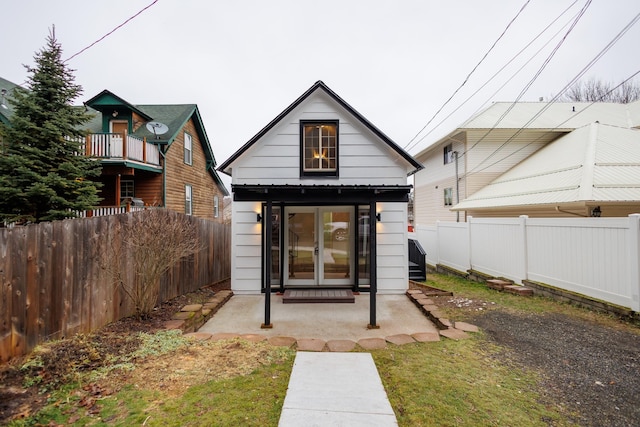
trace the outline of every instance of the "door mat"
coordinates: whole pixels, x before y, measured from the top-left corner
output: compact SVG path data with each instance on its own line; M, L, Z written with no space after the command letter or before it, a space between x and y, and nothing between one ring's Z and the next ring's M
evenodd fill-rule
M286 289L283 295L283 304L294 303L353 303L356 301L352 291L348 289Z

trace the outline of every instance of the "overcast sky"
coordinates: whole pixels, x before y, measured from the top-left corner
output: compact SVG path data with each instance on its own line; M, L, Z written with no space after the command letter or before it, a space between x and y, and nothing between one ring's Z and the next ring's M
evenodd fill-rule
M589 0L388 0L263 1L165 0L115 0L108 2L80 0L4 0L0 25L1 53L0 76L20 85L28 76L23 64L32 65L34 53L44 47L52 25L67 59L96 41L149 5L148 8L107 37L68 62L84 92L77 105L106 88L133 104L197 103L219 165L315 82L321 80L399 145L412 153L416 154L477 111L495 101L513 101L523 92L522 101L549 99L586 68L640 11L639 0L593 0L570 32L571 24ZM584 77L617 83L640 70L640 24L636 24L587 71ZM526 3L525 7L464 86L418 138L414 138L473 70ZM466 100L510 61L507 67L465 104ZM549 25L553 24L516 59L512 59ZM553 50L558 50L538 77L534 78Z

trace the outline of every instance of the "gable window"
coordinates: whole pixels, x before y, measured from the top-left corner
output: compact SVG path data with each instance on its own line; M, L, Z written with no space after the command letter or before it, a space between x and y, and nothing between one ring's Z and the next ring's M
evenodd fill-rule
M301 124L301 176L332 176L334 177L338 175L338 121L303 121Z
M452 195L453 196L452 188L450 187L444 189L444 206L452 206L453 199Z
M450 144L444 147L444 164L448 164L453 162L454 157L452 148L452 144Z
M214 213L214 218L218 218L219 216L219 198L216 194L216 196L214 196L214 208L213 215Z
M185 185L185 214L188 215L192 215L192 186L190 185Z
M192 165L192 139L191 135L185 132L184 135L184 163L190 165Z

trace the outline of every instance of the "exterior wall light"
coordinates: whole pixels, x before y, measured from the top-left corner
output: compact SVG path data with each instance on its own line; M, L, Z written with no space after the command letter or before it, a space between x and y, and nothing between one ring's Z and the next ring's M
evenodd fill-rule
M262 215L259 213L255 214L257 215L256 218L256 222L261 223L262 221Z
M381 220L381 213L377 212L379 213L375 213L377 214L375 215L378 222L382 221Z

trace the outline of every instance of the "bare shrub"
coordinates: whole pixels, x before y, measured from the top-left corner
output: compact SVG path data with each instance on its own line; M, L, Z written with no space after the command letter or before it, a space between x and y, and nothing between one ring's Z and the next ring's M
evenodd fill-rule
M191 256L203 248L196 235L196 229L190 225L190 218L185 215L159 208L152 208L126 215L112 235L117 238L111 240L102 266L116 286L120 287L131 300L134 305L135 315L138 319L147 318L157 303L160 287L161 276L175 264L185 257Z

